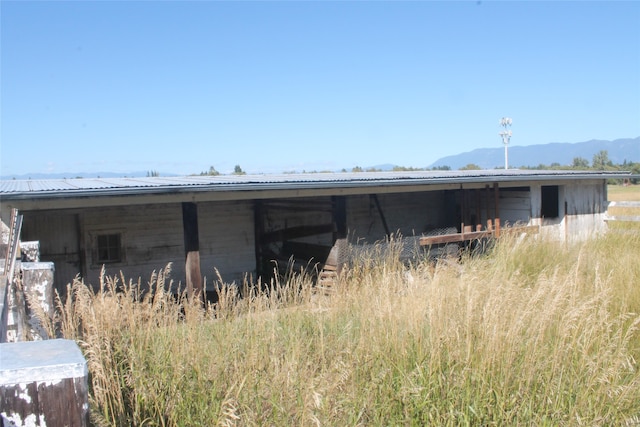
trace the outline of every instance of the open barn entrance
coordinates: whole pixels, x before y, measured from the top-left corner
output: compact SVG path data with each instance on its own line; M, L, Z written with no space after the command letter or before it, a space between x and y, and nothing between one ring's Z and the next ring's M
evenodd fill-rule
M266 285L277 276L283 277L287 272L306 273L316 280L328 272L336 272L344 262L355 261L348 258L379 242L401 239L402 255L410 257L457 253L457 247L465 247L483 239L499 237L502 230L516 226L526 226L531 218L531 187L500 187L496 184L475 188L463 188L404 193L365 194L354 196L334 196L269 199L254 201L256 271ZM349 242L347 242L347 223L349 228Z
M326 271L338 271L337 256L332 256L332 249L342 240L346 239L346 205L344 197L337 196L327 197L255 200L255 239L257 272L263 283L268 283L278 275L282 276L289 270L308 274L316 280Z

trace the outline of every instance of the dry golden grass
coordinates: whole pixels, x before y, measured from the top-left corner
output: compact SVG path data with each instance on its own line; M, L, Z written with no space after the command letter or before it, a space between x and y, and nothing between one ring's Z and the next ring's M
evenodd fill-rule
M608 185L608 199L611 201L640 201L640 185L631 185L627 186L617 185Z
M275 285L271 293L247 292L242 300L230 286L216 306L202 307L165 293L166 271L152 277L149 284L157 291L138 301L139 283L130 283L118 292L122 279L105 278L95 296L79 279L71 289L72 300L60 305L59 321L65 336L79 341L89 362L93 421L100 425L518 425L637 425L640 421L640 376L636 361L640 356L640 296L639 235L612 234L576 245L515 236L501 241L489 253L404 266L392 254L382 259L364 256L351 267L330 296L316 295L307 279L290 274L290 281Z

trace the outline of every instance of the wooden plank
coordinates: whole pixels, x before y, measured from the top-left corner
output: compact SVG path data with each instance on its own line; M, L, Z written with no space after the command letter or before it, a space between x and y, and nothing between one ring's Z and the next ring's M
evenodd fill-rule
M623 215L621 216L605 216L604 220L607 221L614 221L619 222L617 221L624 222L640 222L640 216L629 216Z
M263 244L274 242L281 241L327 233L331 233L335 231L335 224L329 224L315 225L294 227L263 233L262 240Z
M458 242L462 242L464 239L462 233L454 233L456 234L451 234L435 236L428 236L420 237L419 242L420 245L425 246L429 245L449 243Z
M21 214L19 214L17 209L12 209L9 227L9 241L5 261L5 270L9 284L13 283L15 267L15 262L17 255L19 245L22 223L23 218Z
M457 233L435 236L424 236L419 238L419 244L423 246L438 244L452 243L485 238L498 237L498 232L496 231L485 230L483 231ZM524 233L535 234L539 232L539 226L519 226L517 227L508 227L501 230L502 234L517 233ZM470 226L466 226L464 230L469 230ZM499 219L497 219L498 223L499 225Z
M608 207L625 207L636 208L640 208L640 202L632 201L610 201Z
M333 210L332 206L328 203L318 204L307 204L285 203L275 203L272 202L264 204L265 208L271 210L288 210L301 211L324 212L332 212Z
M310 198L288 199L279 199L263 200L264 205L268 207L276 205L287 206L304 206L315 207L319 209L325 208L330 205L330 199L325 197L326 198L317 197L319 198Z

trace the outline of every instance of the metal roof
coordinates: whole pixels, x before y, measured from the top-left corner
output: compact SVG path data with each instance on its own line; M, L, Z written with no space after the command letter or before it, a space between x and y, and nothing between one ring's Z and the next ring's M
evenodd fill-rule
M94 197L106 196L183 193L209 191L228 191L354 188L382 186L431 185L442 184L560 180L621 178L634 176L626 172L518 170L514 169L504 170L490 170L373 172L317 173L258 175L236 175L126 178L93 178L18 180L0 180L0 197L4 200L18 200L44 198Z

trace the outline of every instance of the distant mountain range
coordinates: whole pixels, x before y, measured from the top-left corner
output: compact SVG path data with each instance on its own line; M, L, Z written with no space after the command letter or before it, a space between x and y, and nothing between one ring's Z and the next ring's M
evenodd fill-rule
M571 165L575 157L581 157L587 160L591 164L594 155L602 150L606 150L611 161L615 164L619 164L625 161L634 162L640 162L640 137L609 141L605 140L593 140L576 143L553 143L524 146L508 146L508 157L509 167L516 168L526 166L534 167L541 164L549 166L553 163L557 163L561 165ZM482 148L459 154L441 158L428 167L448 166L455 170L470 164L475 164L484 169L491 169L504 166L504 146L492 148Z
M524 146L510 146L508 151L510 168L516 168L526 166L535 167L542 164L548 166L554 163L562 165L571 165L575 157L581 157L585 159L591 164L594 155L602 150L606 150L611 161L615 164L620 164L625 161L634 162L640 162L640 137L612 140L593 140L576 143L553 143ZM499 146L492 148L482 148L460 154L444 157L431 164L429 168L448 166L454 171L470 164L474 164L484 169L492 169L504 166L504 146ZM102 172L80 173L35 173L16 176L0 176L1 180L22 179L30 179L91 178L100 177L104 178L117 177L142 177L147 176L147 171L124 173ZM393 169L396 165L390 164L380 164L370 168L384 171ZM176 174L160 172L160 176L177 176Z

